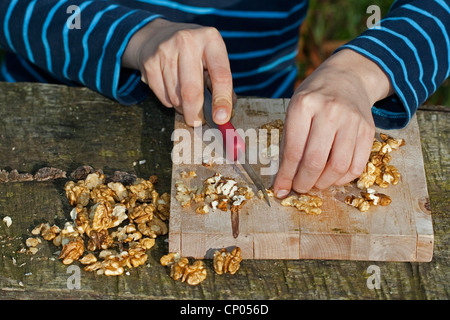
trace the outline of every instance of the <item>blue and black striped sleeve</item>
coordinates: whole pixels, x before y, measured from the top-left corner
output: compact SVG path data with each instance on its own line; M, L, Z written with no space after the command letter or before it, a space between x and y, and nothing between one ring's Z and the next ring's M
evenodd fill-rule
M52 76L63 83L86 86L126 105L133 104L144 98L148 93L148 89L140 80L140 75L137 71L121 68L121 58L130 38L140 28L159 16L148 11L132 9L110 1L60 0L13 0L0 2L0 46L22 58L23 63L31 62L28 68L37 67L34 71L38 75L39 69L44 70Z
M418 107L449 77L450 71L450 0L417 0L413 1L397 0L391 7L389 13L381 20L379 25L367 30L358 37L338 49L339 50L346 48L351 49L363 55L377 64L388 76L395 91L394 95L376 103L371 110L377 127L388 129L405 127Z

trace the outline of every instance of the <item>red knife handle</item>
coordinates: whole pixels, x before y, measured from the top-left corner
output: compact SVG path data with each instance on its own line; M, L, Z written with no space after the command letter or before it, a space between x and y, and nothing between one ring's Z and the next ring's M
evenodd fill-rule
M221 133L223 138L223 143L225 147L226 156L228 160L233 162L238 159L239 150L245 154L245 142L235 129L231 122L228 122L222 125L217 125L217 126Z

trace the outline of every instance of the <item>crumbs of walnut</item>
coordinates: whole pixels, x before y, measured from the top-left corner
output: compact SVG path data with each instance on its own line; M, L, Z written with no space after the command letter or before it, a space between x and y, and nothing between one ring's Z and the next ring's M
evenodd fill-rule
M217 172L212 176L204 180L203 187L200 186L188 187L184 181L180 180L176 181L175 185L176 189L176 195L175 197L182 207L187 208L194 202L200 205L195 209L196 213L201 214L209 213L209 208L222 210L226 212L230 209L232 211L237 211L241 209L246 202L254 197L254 193L251 187L239 185L238 182Z

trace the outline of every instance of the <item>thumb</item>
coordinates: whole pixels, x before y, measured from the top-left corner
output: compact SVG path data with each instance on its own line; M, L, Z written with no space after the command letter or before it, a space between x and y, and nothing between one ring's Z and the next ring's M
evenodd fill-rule
M204 79L206 87L212 92L212 111L213 121L218 124L223 124L227 122L231 117L233 112L232 109L237 100L237 97L233 89L231 95L231 101L230 101L227 93L223 97L215 91L212 90L212 86L211 79L208 72L205 72Z
M226 47L221 37L218 41L212 42L211 41L205 50L205 63L212 90L212 116L215 123L220 125L229 121L232 113L233 99L233 84L232 75L229 62Z
M213 93L212 110L213 120L215 123L220 125L225 123L229 121L231 117L232 111L232 95L228 96L221 95Z

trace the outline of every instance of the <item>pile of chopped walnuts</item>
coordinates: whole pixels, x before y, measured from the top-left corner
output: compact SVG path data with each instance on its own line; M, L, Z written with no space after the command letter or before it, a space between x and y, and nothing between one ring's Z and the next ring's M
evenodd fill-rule
M239 185L238 182L219 173L216 173L215 175L208 178L204 181L202 186L188 187L183 180L178 180L175 185L176 189L176 200L184 207L190 206L192 202L199 204L195 211L200 214L204 214L209 213L209 209L219 209L223 211L239 211L247 201L254 197L254 193L251 187Z
M389 164L392 158L390 153L406 144L403 138L396 139L386 134L380 133L381 141L375 138L374 139L370 157L362 174L357 180L356 184L359 189L362 189L361 196L356 196L352 195L345 198L344 202L349 205L356 207L362 212L368 211L370 207L379 205L384 206L388 205L392 202L389 196L382 193L378 193L370 187L376 185L382 188L386 188L392 185L398 184L401 175L395 166Z
M47 241L52 241L55 246L62 246L59 257L65 265L78 261L84 265L84 271L95 271L99 274L114 276L123 274L125 268L135 268L144 264L149 256L145 252L155 244L155 238L168 232L166 221L169 217L170 207L170 195L166 193L159 195L154 186L157 181L157 176L151 176L148 180L136 178L129 185L116 181L107 182L104 174L100 171L88 173L84 180L66 182L65 191L69 203L74 207L70 213L71 221L67 221L62 229L55 225L51 226L47 223L43 223L32 229L32 234L39 235Z

